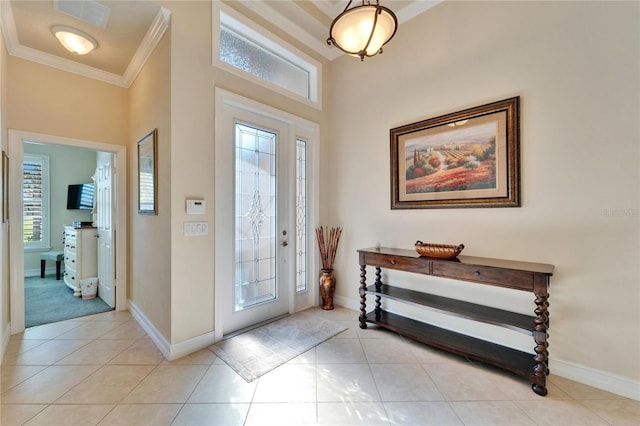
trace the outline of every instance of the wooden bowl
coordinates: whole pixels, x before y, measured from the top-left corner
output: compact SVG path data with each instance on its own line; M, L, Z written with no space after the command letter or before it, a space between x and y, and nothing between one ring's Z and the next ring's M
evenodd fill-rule
M439 244L427 243L423 243L420 241L415 242L415 248L418 254L421 256L436 258L447 259L454 258L458 256L464 248L464 244L454 245Z

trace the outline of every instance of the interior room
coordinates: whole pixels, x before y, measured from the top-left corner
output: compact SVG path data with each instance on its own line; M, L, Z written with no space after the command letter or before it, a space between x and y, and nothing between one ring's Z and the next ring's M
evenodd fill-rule
M88 280L98 275L97 234L95 227L97 212L95 201L95 177L98 153L92 150L73 148L42 142L29 142L24 144L24 157L32 167L24 178L24 185L34 194L29 204L25 201L25 210L31 210L31 222L24 225L25 231L31 232L25 239L24 269L25 289L25 328L108 311L112 308L99 297L94 301L97 290ZM76 251L77 245L66 241L66 227L88 230L68 232L87 232L85 250ZM85 279L85 295L77 291L81 279ZM48 241L39 234L49 236ZM78 271L78 265L82 265L82 271ZM50 194L44 197L39 194Z
M2 225L0 233L0 422L4 424L208 424L442 425L483 424L619 425L640 423L640 3L623 1L529 2L457 1L140 1L10 1L0 2L0 139L2 151ZM27 251L23 172L25 156L55 148L49 157L63 156L65 173L78 174L52 193L50 250L64 252L59 239L64 223L94 220L88 211L66 211L55 219L52 203L65 201L69 184L88 183L101 163L96 151L109 154L108 222L96 225L98 244L106 244L110 274L99 276L97 294L109 295L114 310L32 327L25 326L25 276L39 273L41 252ZM248 379L233 361L236 341L258 346L261 332L277 329L292 339L315 338L311 344L270 351L274 363ZM350 8L372 11L387 38L365 37L364 45L352 49L343 39ZM341 230L327 263L317 228ZM444 245L448 259L415 251L430 243ZM58 40L71 33L83 37L82 46L63 47ZM46 274L55 276L55 262L46 262ZM45 137L54 145L24 144Z

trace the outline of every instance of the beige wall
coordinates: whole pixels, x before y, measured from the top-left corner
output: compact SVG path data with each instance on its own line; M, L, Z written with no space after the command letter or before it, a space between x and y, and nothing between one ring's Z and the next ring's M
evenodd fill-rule
M171 11L171 130L172 134L171 165L171 250L172 320L171 343L176 344L213 331L214 299L214 257L213 212L215 171L214 166L214 91L217 86L319 123L323 129L327 122L326 114L249 82L239 77L212 67L211 2L193 1L168 1L161 4ZM209 235L201 237L183 237L183 223L194 219L185 214L185 200L190 197L204 198L207 204L206 215L197 219L209 222ZM306 48L290 38L285 38L299 48L312 55ZM287 37L280 30L271 26L267 28L283 38Z
M73 220L91 221L91 210L66 210L68 184L90 183L96 167L96 155L94 151L56 145L30 144L24 144L24 152L32 154L43 154L49 156L50 208L49 216L50 220L50 239L51 251L63 251L62 237L64 225L70 225ZM40 268L40 252L24 252L24 269L38 276ZM47 262L47 268L54 268L54 262Z
M639 157L639 3L612 2L443 2L418 18L402 25L381 56L361 62L345 56L335 61L331 78L335 98L331 105L330 169L331 218L346 229L337 264L338 294L346 300L358 300L356 249L379 245L411 249L416 240L466 244L463 254L555 264L556 271L551 281L550 368L578 371L594 370L636 381L640 380L639 207L638 161ZM389 128L514 96L521 96L521 158L522 208L390 210ZM462 297L474 296L470 286L421 280L420 285L441 293ZM509 307L533 309L533 299L499 293L495 297ZM481 303L495 303L491 292L476 295Z
M169 341L171 337L171 306L172 302L171 281L171 187L172 183L171 142L171 45L169 28L130 89L129 157L128 161L129 179L128 185L129 189L129 298L164 336ZM157 159L158 181L158 215L138 215L137 148L137 141L154 129L158 130Z
M7 128L118 145L126 145L128 140L128 90L122 88L14 57L10 56L8 71L9 88L8 101L11 106L7 111Z
M7 137L5 129L11 129L123 146L128 142L128 91L122 88L10 56L6 56L6 101L4 110L6 127L3 128L3 138ZM21 274L23 264L14 264L10 268L19 268ZM21 161L11 158L12 164Z

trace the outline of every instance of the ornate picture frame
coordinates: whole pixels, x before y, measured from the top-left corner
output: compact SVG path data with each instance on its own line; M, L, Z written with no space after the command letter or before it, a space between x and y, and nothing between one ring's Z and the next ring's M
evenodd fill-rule
M397 127L390 130L391 186L391 209L459 208L480 207L520 207L519 114L519 96L507 99Z

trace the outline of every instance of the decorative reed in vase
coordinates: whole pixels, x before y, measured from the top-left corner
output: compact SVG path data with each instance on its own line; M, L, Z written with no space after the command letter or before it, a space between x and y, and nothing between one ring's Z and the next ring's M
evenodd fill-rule
M335 289L335 275L333 271L333 267L338 245L342 230L342 228L326 228L322 226L316 228L316 235L320 252L320 256L322 265L322 273L320 277L320 292L322 299L322 309L326 310L330 310L334 309L333 300Z

